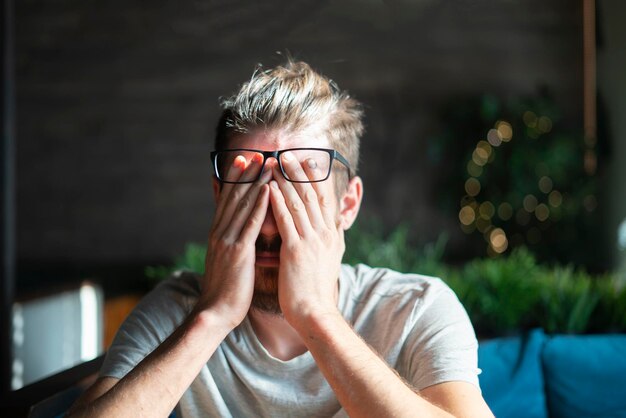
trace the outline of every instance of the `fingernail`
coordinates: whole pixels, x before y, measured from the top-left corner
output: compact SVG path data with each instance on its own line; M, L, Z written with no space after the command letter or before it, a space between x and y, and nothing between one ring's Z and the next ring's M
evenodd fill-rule
M244 156L240 155L236 157L233 162L233 166L238 168L245 169L247 164L247 162Z
M292 156L291 152L286 152L284 153L283 154L283 159L286 161L291 161L293 160L293 156Z
M263 155L261 154L254 154L252 161L255 163L259 163L260 164L263 160Z
M270 186L274 188L274 189L278 189L278 185L276 181L274 180L273 179L270 183Z
M307 159L308 168L314 169L318 166L317 165L316 161L311 158Z

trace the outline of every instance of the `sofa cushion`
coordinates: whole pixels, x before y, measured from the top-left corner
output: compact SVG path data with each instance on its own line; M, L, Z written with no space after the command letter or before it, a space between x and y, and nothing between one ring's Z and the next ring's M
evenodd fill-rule
M557 418L572 417L601 417L605 418L618 417L626 417L626 335L597 335L595 336L555 336L546 343L543 354L543 362L546 385L546 393L550 415Z
M483 342L479 344L478 358L479 366L482 370L480 377L480 383L484 398L495 415L500 418L542 418L547 417L547 410L544 392L543 379L541 364L541 351L546 338L544 333L540 330L533 330L525 336L500 338Z

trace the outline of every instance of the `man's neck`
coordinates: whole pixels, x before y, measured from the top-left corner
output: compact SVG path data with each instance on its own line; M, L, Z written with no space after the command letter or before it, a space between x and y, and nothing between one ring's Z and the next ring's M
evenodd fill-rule
M250 309L248 315L253 329L258 339L268 352L274 357L283 361L287 361L305 353L308 349L295 329L286 321L282 315L274 314L260 311L256 309ZM338 278L334 293L335 304L337 304L339 299L339 290L340 284Z
M281 315L272 314L259 311L251 308L248 315L254 331L258 339L268 352L274 357L283 361L287 361L305 353L307 349L299 335Z

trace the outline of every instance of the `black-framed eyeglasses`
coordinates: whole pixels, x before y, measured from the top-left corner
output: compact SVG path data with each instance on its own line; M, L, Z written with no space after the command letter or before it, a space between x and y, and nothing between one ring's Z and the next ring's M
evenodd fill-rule
M332 149L318 148L294 148L271 151L266 151L240 148L242 149L230 149L210 152L211 160L216 177L223 183L253 183L260 178L268 158L276 158L282 174L288 181L298 183L309 183L325 181L329 178L334 160L340 161L347 169L349 177L352 177L350 166L346 158L337 151ZM291 175L285 168L285 164L289 165L288 156L292 156L301 166L291 170Z

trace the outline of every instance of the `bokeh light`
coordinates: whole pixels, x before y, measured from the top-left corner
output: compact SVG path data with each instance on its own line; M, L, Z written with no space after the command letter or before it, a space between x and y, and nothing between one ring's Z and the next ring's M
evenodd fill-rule
M535 215L538 220L542 222L546 221L549 217L550 215L550 211L547 205L543 203L540 203L535 209Z
M483 167L488 161L489 159L489 153L486 149L477 146L472 155L472 159L476 165Z
M498 215L500 219L504 221L508 221L513 215L513 207L507 202L502 202L498 207Z
M551 131L552 127L552 123L551 119L546 116L542 116L538 119L537 124L537 128L540 132L545 133L547 133Z
M473 197L474 196L478 195L480 193L481 187L479 180L473 177L470 177L465 183L465 190L468 195Z
M529 194L524 197L523 202L523 206L526 211L530 213L534 212L534 211L537 206L538 202L537 198L533 195Z
M511 124L505 121L498 121L496 124L496 129L500 139L505 142L507 142L511 140L513 135L513 132Z
M501 135L498 130L494 129L490 129L488 132L487 137L487 141L492 145L496 147L500 145L503 141Z
M479 207L479 211L480 217L486 219L490 219L494 216L495 212L495 208L493 204L491 202L487 201L488 202L483 202Z
M482 174L483 170L483 167L478 165L472 160L470 160L467 165L467 171L469 175L474 177L478 177Z
M462 224L466 226L472 225L476 218L476 214L474 210L471 206L466 206L462 207L459 213L459 219L461 223Z
M559 207L562 203L563 198L562 197L561 193L557 190L553 190L549 195L548 197L548 201L551 206L556 207L554 208Z
M534 112L530 111L526 111L523 115L523 120L525 125L530 128L535 128L537 125L537 120L538 120L537 116Z
M494 251L500 254L507 250L508 244L508 240L504 231L500 228L494 228L490 233L489 238L489 242Z
M540 191L546 194L550 193L553 187L553 183L551 178L547 176L542 176L539 181L538 184Z

